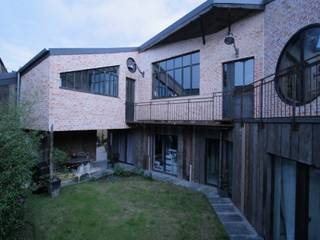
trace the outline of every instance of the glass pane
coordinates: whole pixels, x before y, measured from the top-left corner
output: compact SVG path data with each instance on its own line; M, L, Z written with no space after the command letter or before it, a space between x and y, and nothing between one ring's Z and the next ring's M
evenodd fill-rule
M243 78L244 74L244 66L243 62L236 62L235 65L235 80L234 85L237 86L243 86L244 80Z
M182 67L182 57L179 57L177 58L174 59L175 68Z
M216 185L218 184L219 168L219 140L207 139L206 146L206 182L207 184Z
M274 240L289 239L295 239L295 219L296 197L296 163L293 161L286 160L282 158L275 158L275 167L274 184L275 182L274 190L275 188L274 197Z
M161 171L165 170L164 169L163 152L162 150L163 148L162 144L163 145L161 136L159 135L155 135L155 143L154 150L155 148L154 157L153 166L154 170Z
M75 72L75 89L80 90L82 90L81 83L81 72Z
M182 69L176 69L175 72L175 79L176 83L182 87L181 84L182 86Z
M167 70L166 65L166 61L161 62L159 63L160 69L160 71L166 71Z
M177 175L177 137L175 136L163 136L163 140L165 140L165 171L170 174Z
M174 60L172 59L170 60L168 60L167 63L167 70L170 70L174 68Z
M192 89L199 89L200 79L200 66L198 65L196 65L192 67Z
M200 52L195 52L197 53L193 53L192 56L192 64L196 64L200 63Z
M304 48L304 60L309 60L309 62L313 62L320 59L319 57L312 59L310 58L313 58L320 53L320 28L314 28L306 31L305 35Z
M183 68L183 88L186 90L190 90L191 86L191 69L190 67L187 67Z
M88 91L86 92L90 91L90 83L89 78L88 71L83 71L82 74L82 82L81 86L83 91Z
M66 87L70 89L74 89L74 73L66 73Z
M311 167L310 172L310 178L309 199L309 217L310 219L308 233L309 231L309 239L315 240L319 240L320 238L319 232L320 214L320 170L317 170Z
M285 70L293 66L300 64L301 60L300 59L301 54L300 45L300 37L297 37L290 42L286 48L283 53L280 61L279 70Z
M65 73L61 73L60 75L61 83L61 87L66 87L67 83L66 85L66 74Z
M254 63L253 59L252 59L245 61L245 85L248 85L254 82Z
M185 55L187 56L183 56L183 66L187 66L191 64L191 55Z

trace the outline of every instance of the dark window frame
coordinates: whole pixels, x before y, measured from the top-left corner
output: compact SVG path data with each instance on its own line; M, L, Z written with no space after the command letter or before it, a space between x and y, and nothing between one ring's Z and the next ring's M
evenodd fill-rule
M112 66L108 66L95 68L85 69L73 71L60 72L60 84L59 88L64 90L68 90L73 91L85 93L98 95L102 96L118 98L119 94L119 83L120 65L116 65ZM113 76L113 78L109 77L110 78L106 81L107 80L101 80L101 76L99 77L101 81L96 81L96 79L90 84L87 86L87 90L84 89L85 83L84 78L87 77L87 81L88 83L91 77L90 75L96 71L101 71L101 73L104 72L104 74L108 73L112 73L112 70L108 71L105 70L108 69L112 69L116 70L116 76ZM63 87L63 82L62 75L66 75L69 74L73 74L73 87L67 87L67 83ZM113 94L101 93L102 82L103 84L104 82L104 92L106 92L106 87L108 84L108 92ZM80 77L78 80L78 84L80 85L80 89L76 88L77 84L76 83L76 75L79 74L80 72ZM95 87L99 86L99 91L95 91ZM112 85L112 89L111 91L111 87Z
M250 56L248 57L243 58L239 59L236 59L228 61L222 63L222 71L223 87L227 86L226 85L226 81L225 66L227 66L229 64L234 64L238 62L243 62L243 63L249 60L252 60L253 62L253 73L252 71L253 76L253 80L250 84L239 86L234 85L235 89L237 87L244 87L244 88L248 86L252 86L254 84L255 80L255 70L256 60L255 56ZM243 73L245 74L245 70ZM245 81L245 77L243 80Z
M152 171L153 171L177 177L179 173L178 164L179 166L179 160L178 156L179 156L178 152L179 146L179 136L175 134L169 134L155 133L152 137L152 167L151 165ZM165 151L167 142L165 141L167 140L166 137L171 137L169 136L177 138L176 139L177 149L176 163L177 165L177 170L176 174L170 173L167 171L166 170L166 162L164 153ZM160 137L161 141L162 157L163 165L163 169L161 170L156 169L154 166L156 146L156 136Z
M194 51L175 56L151 63L152 71L152 93L151 95L152 99L163 99L185 97L192 96L196 96L200 95L200 87L201 75L200 64L201 66L200 60L200 50L196 50ZM193 67L197 67L195 66L199 66L199 71L198 88L194 88L195 93L183 94L184 95L174 96L169 96L167 92L166 92L169 87L162 83L163 86L162 87L165 92L164 92L163 96L155 96L155 93L161 86L157 86L157 83L156 74L166 73L166 77L167 76L169 71L172 71L174 75L177 70L180 70L181 84L182 88L184 84L184 69L190 68L189 78L190 76L190 86L187 90L191 92L193 91L192 85L193 87ZM199 54L199 59L198 63L193 63L192 55L196 53L197 53ZM160 68L160 63L164 63L166 65L164 71L161 71L161 69L158 69L158 72L155 72L155 68ZM188 65L184 65L184 59L185 55L190 57L190 62ZM167 63L167 62L171 60L173 61L173 67L168 70ZM175 66L176 62L175 59L181 59L181 65L177 67ZM173 91L175 90L170 90Z
M304 56L301 56L304 54L304 50L305 44L301 40L301 39L305 40L302 36L307 32L305 31L315 28L320 28L320 24L318 23L314 23L316 24L311 24L304 27L300 29L291 36L281 51L277 61L275 75L275 89L278 95L282 101L289 105L294 106L302 106L307 104L313 101L320 96L320 92L313 97L307 100L303 99L298 100L296 99L292 99L288 96L285 96L281 89L279 81L279 76L291 69L298 67L300 72L302 73L305 68L305 63L298 66L294 65L288 68L284 69L280 69L281 62L284 55L288 48L294 41L299 40L300 42L299 50L300 52L300 61L302 58L304 63L305 61ZM303 94L299 97L305 98L304 87L305 86L300 86L303 88L294 94ZM301 77L299 84L305 85L304 74L300 74L300 79ZM290 84L291 88L293 83ZM320 38L317 40L320 41Z

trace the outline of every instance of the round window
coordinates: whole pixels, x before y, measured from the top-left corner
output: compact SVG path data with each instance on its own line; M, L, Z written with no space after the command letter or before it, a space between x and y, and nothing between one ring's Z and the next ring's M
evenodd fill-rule
M277 64L275 82L277 91L282 100L291 105L303 105L310 102L319 96L320 90L320 25L316 24L302 29L291 38L283 50Z

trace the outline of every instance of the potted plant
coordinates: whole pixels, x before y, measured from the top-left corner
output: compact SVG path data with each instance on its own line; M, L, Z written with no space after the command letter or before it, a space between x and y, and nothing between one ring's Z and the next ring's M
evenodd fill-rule
M61 179L56 176L55 176L50 180L49 185L49 192L52 198L53 196L53 198L59 196L61 185Z

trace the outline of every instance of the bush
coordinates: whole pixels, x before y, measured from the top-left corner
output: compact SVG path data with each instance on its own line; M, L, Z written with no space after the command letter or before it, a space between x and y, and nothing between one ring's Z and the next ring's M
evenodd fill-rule
M32 171L31 169L39 158L39 145L41 137L39 134L31 131L27 132L22 129L22 125L23 113L17 107L7 106L0 106L0 239L16 239L17 230L23 226L23 195L26 188L30 183L31 179Z
M66 164L67 160L68 162L69 157L67 153L57 148L53 149L53 158L54 164L56 169L65 170Z
M114 168L113 174L114 176L123 177L128 177L133 175L133 173L129 171L127 171L122 167L120 165L116 165Z

